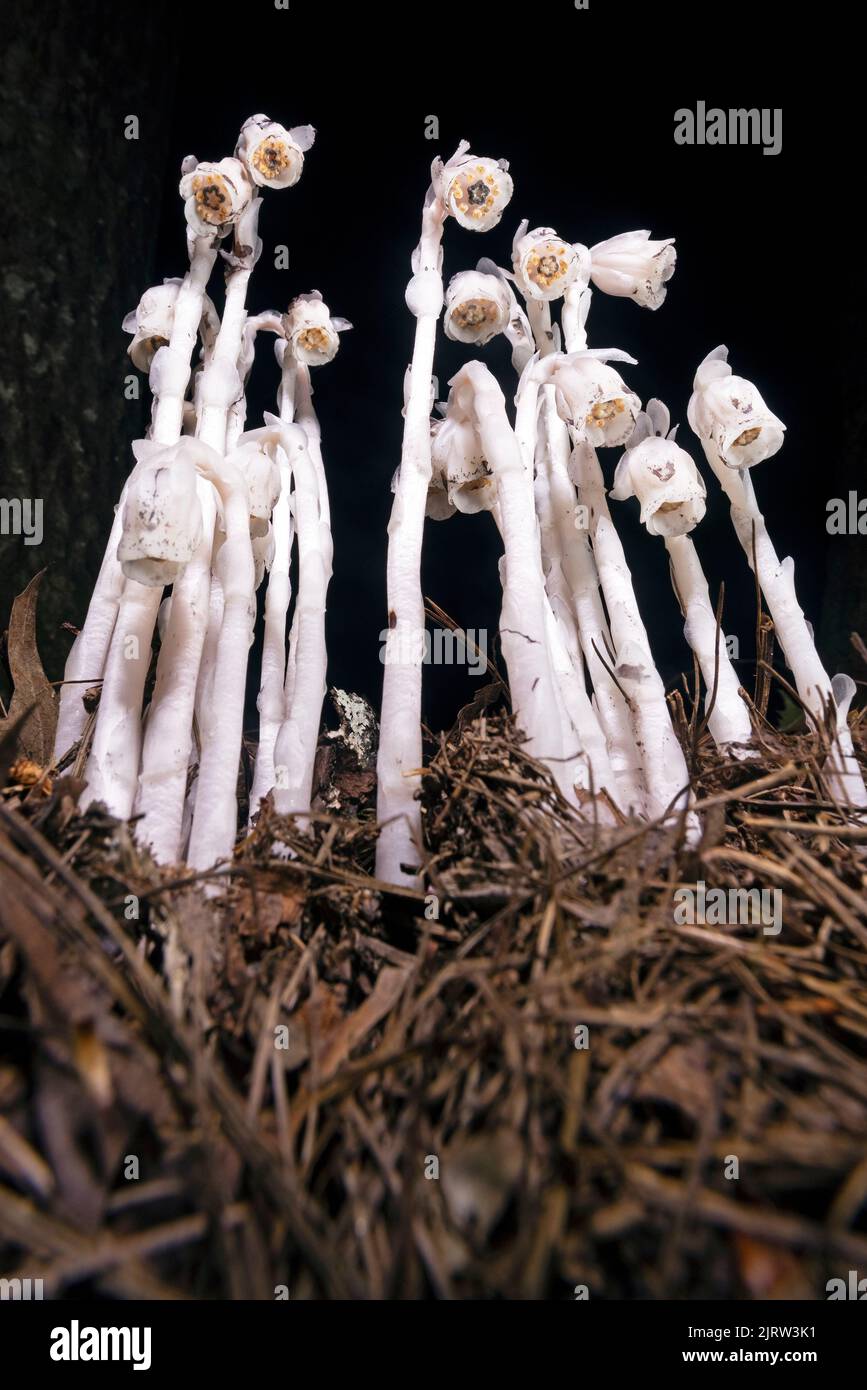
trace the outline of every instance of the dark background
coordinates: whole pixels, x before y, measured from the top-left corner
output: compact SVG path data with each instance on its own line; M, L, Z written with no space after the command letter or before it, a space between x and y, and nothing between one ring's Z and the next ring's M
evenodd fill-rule
M486 254L507 265L515 225L524 216L587 245L634 227L677 238L678 262L665 304L655 314L596 292L589 322L591 346L622 346L640 361L623 374L642 398L662 397L708 480L708 513L695 535L714 596L726 581L725 631L739 636L744 683L751 687L755 591L717 486L685 421L695 367L712 347L726 342L735 372L753 379L789 430L783 450L753 475L779 553L794 555L800 600L820 632L828 665L865 676L847 642L852 628L867 629L860 539L827 536L825 501L859 485L864 418L860 321L863 293L854 237L831 231L828 214L858 135L817 94L818 36L798 31L787 7L728 6L724 13L593 0L585 13L566 0L509 11L479 2L415 10L290 2L288 13L260 0L224 11L190 3L127 5L12 0L12 25L4 63L0 149L20 199L4 257L0 383L5 443L0 494L44 496L47 538L41 549L0 537L1 622L30 573L47 563L40 636L50 677L59 678L69 641L61 622L81 622L135 437L143 433L148 405L123 400L127 339L119 323L147 286L185 271L184 221L176 184L184 155L214 160L232 152L242 120L260 110L288 125L311 122L319 133L296 188L266 195L259 229L266 249L251 281L248 310L283 309L295 294L317 287L334 312L354 322L335 362L313 374L332 504L335 555L328 614L329 680L379 702L389 484L400 455L402 383L415 325L402 300L432 158L467 137L476 152L509 159L516 192L499 228L483 237L446 223L445 279ZM457 518L427 526L423 590L463 626L497 631L499 541L489 517ZM613 503L657 659L669 685L690 665L662 542L646 535L632 503ZM783 153L769 158L756 147L677 147L672 113L699 100L724 107L783 107ZM479 684L459 668L428 668L424 712L433 728L448 724ZM273 406L278 374L266 334L250 382L248 428ZM436 363L441 393L470 350L441 338ZM511 400L514 383L504 340L482 350ZM123 140L124 115L140 116L141 139ZM274 246L289 246L289 270L274 269ZM424 138L428 115L439 117L440 141ZM220 305L222 284L216 272L209 289ZM609 478L619 451L602 452Z

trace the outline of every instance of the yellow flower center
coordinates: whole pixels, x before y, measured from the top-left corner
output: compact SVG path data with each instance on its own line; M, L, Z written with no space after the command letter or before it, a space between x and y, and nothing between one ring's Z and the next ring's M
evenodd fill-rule
M761 432L761 426L745 429L733 442L734 446L738 446L742 447L754 442Z
M609 421L625 410L625 401L619 397L608 401L595 404L586 418L586 424L592 427L603 427Z
M497 315L497 307L493 301L474 299L466 301L455 307L452 313L452 321L461 329L470 329L480 327L495 320Z
M449 191L450 200L458 212L474 220L482 219L490 210L500 191L492 172L479 164L475 169L459 173L452 181Z
M225 179L219 174L198 175L193 182L193 192L199 217L209 224L219 225L227 220L231 213L231 200Z
M299 334L298 343L303 350L313 352L324 352L329 349L330 341L327 332L321 327L315 326L304 330Z
M543 289L547 289L566 273L568 266L565 247L550 244L545 248L540 248L531 252L526 263L527 277Z
M252 157L252 164L262 176L268 179L277 178L288 166L290 162L289 152L284 141L274 136L265 139L257 147Z

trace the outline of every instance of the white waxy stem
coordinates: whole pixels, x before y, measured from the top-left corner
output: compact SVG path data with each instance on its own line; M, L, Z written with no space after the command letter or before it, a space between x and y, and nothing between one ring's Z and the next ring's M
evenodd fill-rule
M255 572L249 526L249 500L245 482L238 468L223 458L211 466L202 465L202 471L219 494L222 503L226 534L216 559L216 570L223 592L223 614L215 661L213 693L208 719L200 731L201 749L196 796L187 859L192 866L203 870L231 853L237 829L237 780L242 737L247 663L255 616Z
M89 605L86 619L69 655L60 694L54 757L59 757L81 738L88 718L81 699L86 687L79 682L95 682L102 678L126 585L116 554L122 531L122 517L128 484L126 483L117 509L100 571ZM189 237L190 267L175 297L169 346L159 349L150 367L159 355L172 366L152 379L155 395L151 434L157 443L172 444L181 434L184 397L189 378L190 363L202 317L206 286L217 253L208 240ZM147 613L141 615L140 631L131 631L130 612L125 613L122 631L140 640L147 626ZM149 644L153 628L153 622L145 641ZM154 621L159 603L154 601ZM104 685L100 705L106 693Z
M133 579L125 581L105 663L105 671L90 757L86 768L87 785L80 801L83 807L97 800L104 802L111 813L124 820L131 815L136 791L142 738L141 719L144 684L150 662L151 641L162 594L161 588L143 586ZM155 399L150 433L155 444L173 445L181 436L185 390L189 381L191 359L201 321L205 288L217 252L209 243L188 236L191 262L176 299L170 342L156 353L151 368L150 380Z
M197 478L197 490L202 513L202 540L174 589L169 619L160 650L153 696L143 739L141 763L135 809L143 815L136 828L137 838L149 845L157 862L174 863L182 858L182 829L189 760L193 743L192 721L199 670L199 659L208 625L211 583L211 566L216 500L213 488L201 478Z
M418 880L414 868L421 860L421 811L417 799L422 761L421 704L424 643L424 605L419 579L426 504L431 476L430 391L438 317L442 306L441 241L445 209L436 195L424 207L421 240L413 262L414 275L408 290L408 302L417 319L400 466L388 530L387 584L388 618L377 768L377 818L380 824L376 858L376 876L391 883L413 884Z
M286 662L286 621L291 596L290 569L293 529L293 521L290 505L291 472L287 461L280 464L281 490L273 511L272 522L274 545L274 557L269 574L264 617L265 625L259 696L257 702L259 714L259 736L252 787L250 794L250 817L256 816L261 801L275 785L274 764L274 748L278 733L285 717L284 685Z
M527 752L548 766L559 788L574 805L576 798L569 758L577 750L565 748L559 703L560 697L549 653L549 629L546 620L546 601L533 493L532 464L539 386L529 366L518 394L519 435L509 425L503 394L491 372L480 362L469 362L451 382L461 409L471 410L485 457L495 478L505 554L500 634L508 675L515 722L525 735ZM518 438L527 439L530 447L524 452Z
M751 568L755 549L755 563L759 584L768 606L786 662L792 672L799 696L816 719L821 722L824 718L824 707L831 699L836 709L837 736L825 771L831 789L841 802L861 808L867 806L867 790L854 750L847 719L849 700L837 701L834 682L838 682L837 692L844 690L845 677L830 678L818 654L811 629L798 602L794 579L794 562L790 557L780 560L774 547L756 497L749 471L727 467L712 441L701 439L706 457L729 499L734 528Z
M291 703L274 745L274 801L277 811L286 814L310 811L314 765L326 686L327 659L325 631L327 588L331 573L331 531L322 514L316 469L309 453L307 437L301 425L287 425L267 416L280 432L279 436L294 482L294 500L298 555L298 591L295 604L294 639L294 675Z
M648 638L640 614L622 544L610 516L603 474L594 447L580 438L580 428L573 432L572 476L577 483L580 501L588 508L590 536L617 659L616 675L629 704L635 742L644 774L646 813L654 818L673 808L681 811L689 802L689 777L684 755L671 723L664 686L651 655ZM563 323L567 352L584 350L587 299L578 311L573 304ZM686 832L694 839L699 829L696 818L689 812Z
M752 741L752 728L747 707L740 693L740 683L727 651L724 633L718 627L706 579L694 544L688 534L664 539L671 562L674 581L685 619L685 635L699 662L706 689L706 709L715 689L715 696L708 721L711 734L718 746L747 745Z
M193 738L193 719L202 653L212 612L210 602L211 566L218 501L212 482L226 446L231 408L243 394L238 364L242 360L246 292L252 265L234 265L227 280L225 309L216 339L207 357L198 388L199 425L197 441L199 445L197 493L202 513L202 535L197 551L174 586L171 615L158 660L155 690L143 745L136 809L143 813L137 833L151 847L158 862L172 862L180 857L187 769ZM255 198L238 228L245 241L254 244L260 199ZM202 726L210 728L223 692L216 678L219 650L218 641L209 720ZM233 782L227 813L236 807ZM237 682L237 672L230 677L233 690Z

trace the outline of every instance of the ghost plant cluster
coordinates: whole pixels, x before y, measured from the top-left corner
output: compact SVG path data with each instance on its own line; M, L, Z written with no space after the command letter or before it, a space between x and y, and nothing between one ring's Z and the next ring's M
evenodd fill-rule
M732 758L751 756L751 715L732 665L692 534L706 511L706 486L691 454L678 441L663 402L642 404L619 371L636 360L621 350L588 348L586 326L593 288L653 310L661 306L677 260L673 240L653 240L648 231L629 232L588 248L547 227L518 226L508 269L484 258L442 287L442 238L447 219L478 233L498 225L513 190L506 163L473 155L463 142L447 164L435 159L405 301L417 321L406 395L404 439L389 530L387 581L389 606L378 774L378 875L391 882L413 882L424 857L418 792L422 759L420 716L424 615L419 569L425 520L488 510L503 537L501 634L514 712L530 752L547 764L564 797L576 806L595 800L594 814L607 819L630 813L652 819L683 815L688 835L697 833L685 763L607 498L638 499L641 523L666 546L676 598L705 683L709 731ZM864 808L867 800L846 717L855 686L847 676L828 678L796 596L792 560L777 558L753 489L750 471L780 450L785 430L753 384L733 375L722 346L709 354L696 373L687 418L729 503L734 528L763 593L801 700L817 724L832 730L826 772L829 789L843 803ZM509 340L515 377L513 419L501 386L481 360L468 361L450 382L448 398L430 418L437 390L433 370L437 323L444 307L444 333L454 341L479 349L501 332ZM607 488L597 450L623 449Z
M179 192L184 201L189 267L185 275L147 290L125 322L133 364L148 377L153 399L148 436L133 445L134 465L124 487L88 613L68 659L61 695L55 752L59 759L76 743L86 752L84 804L100 801L118 818L136 817L136 832L162 863L183 860L203 869L230 853L238 830L237 788L248 658L256 615L256 592L268 572L259 710L260 732L251 802L252 813L270 791L283 812L308 811L325 684L324 612L332 559L328 498L309 370L333 359L345 321L332 317L318 292L299 295L285 312L248 313L246 292L263 244L256 233L263 192L295 186L316 133L310 126L288 129L260 114L246 121L233 155L215 162L183 161ZM274 333L280 370L278 408L259 428L246 429L246 386L259 332ZM205 291L219 257L226 275L221 315ZM292 543L298 553L298 590L287 653ZM96 682L102 687L92 730L81 695ZM160 638L153 689L146 691L155 628Z

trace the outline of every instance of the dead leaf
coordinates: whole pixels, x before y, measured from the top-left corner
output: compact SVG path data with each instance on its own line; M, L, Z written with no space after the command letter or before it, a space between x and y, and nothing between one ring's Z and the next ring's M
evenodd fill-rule
M30 709L19 730L18 741L23 752L43 767L51 760L57 717L57 703L53 689L47 679L39 656L36 638L36 618L39 589L46 570L42 570L33 577L23 592L16 597L13 603L7 639L7 656L14 689L5 726Z

